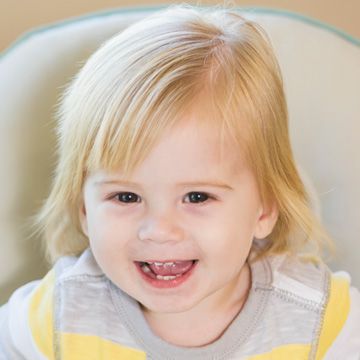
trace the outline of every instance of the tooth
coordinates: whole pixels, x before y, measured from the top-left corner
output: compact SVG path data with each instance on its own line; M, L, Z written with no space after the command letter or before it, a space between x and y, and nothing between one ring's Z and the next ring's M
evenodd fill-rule
M151 272L151 270L146 264L141 267L141 268L143 272L147 273Z
M163 264L164 263L155 262L153 263L157 266L162 266Z
M158 275L155 277L159 280L161 280L166 281L171 280L181 275L172 276L170 275L166 276Z
M168 262L163 265L167 266L165 265L169 266L175 263L173 262Z

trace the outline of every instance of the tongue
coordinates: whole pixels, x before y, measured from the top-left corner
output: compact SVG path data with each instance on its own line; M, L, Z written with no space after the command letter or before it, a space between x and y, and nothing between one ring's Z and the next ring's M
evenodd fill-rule
M164 264L160 265L150 264L149 265L151 269L156 275L169 276L181 275L185 273L190 270L193 264L193 261L189 260L191 261L182 261L174 262L171 264Z

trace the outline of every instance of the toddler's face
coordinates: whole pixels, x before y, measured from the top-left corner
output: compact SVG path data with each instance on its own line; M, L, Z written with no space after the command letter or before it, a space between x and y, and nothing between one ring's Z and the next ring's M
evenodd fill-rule
M247 266L246 260L254 237L262 238L268 235L274 224L273 217L265 212L262 206L255 178L242 155L234 152L233 147L225 143L222 158L220 154L221 144L218 131L210 126L197 125L197 112L192 112L180 120L159 142L125 182L122 172L109 174L101 172L92 174L87 178L84 189L84 205L80 217L84 232L88 235L93 253L99 265L114 283L142 304L147 311L172 313L190 310L210 303L214 304L241 286L250 286L244 280L243 271Z

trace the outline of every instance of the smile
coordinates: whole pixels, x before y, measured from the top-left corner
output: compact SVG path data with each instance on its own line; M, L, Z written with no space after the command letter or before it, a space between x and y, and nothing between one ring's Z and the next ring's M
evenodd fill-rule
M153 262L144 262L136 261L135 263L143 278L150 284L156 287L174 287L179 285L189 277L195 268L198 261L196 260L187 260L183 261Z

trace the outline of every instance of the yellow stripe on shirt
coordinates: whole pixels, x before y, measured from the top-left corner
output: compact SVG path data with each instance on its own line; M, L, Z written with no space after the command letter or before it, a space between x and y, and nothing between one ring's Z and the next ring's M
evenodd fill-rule
M316 356L316 360L319 360L323 358L325 354L339 334L347 319L350 309L349 281L345 277L331 275L331 287L330 298L325 315L317 353Z
M109 341L100 338L96 336L61 333L61 358L68 360L77 360L82 359L91 360L108 359L131 360L146 360L146 354L142 351L118 345Z
M321 360L339 334L347 319L350 309L349 281L344 277L331 275L331 289L329 302L325 314L323 325L321 331L320 338L316 355L316 360ZM307 359L309 355L311 346L309 345L289 345L285 346L282 346L271 351L269 353L261 354L251 357L246 360L300 360Z
M301 360L308 359L311 347L310 345L294 344L296 345L287 345L276 348L271 351L270 352L253 356L245 360L290 360L288 359L295 360Z
M54 272L52 269L44 278L30 299L29 306L29 314L28 312L30 330L34 341L38 348L48 359L52 360L54 359L53 346L53 337L52 314L52 304L54 284Z
M39 350L50 360L54 360L53 343L53 327L52 320L53 316L52 312L53 304L54 278L54 272L52 269L44 278L30 299L28 316L29 320L30 330L34 341ZM140 351L115 344L109 341L100 338L96 336L60 333L60 344L61 357L67 360L92 359L109 359L146 360L146 354Z

